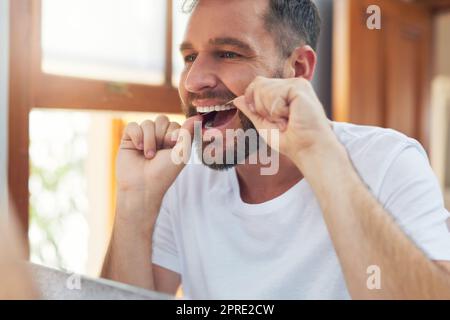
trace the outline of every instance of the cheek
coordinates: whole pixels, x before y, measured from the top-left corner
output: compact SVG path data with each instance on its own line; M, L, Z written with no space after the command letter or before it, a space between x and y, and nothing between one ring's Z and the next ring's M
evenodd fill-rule
M183 106L186 105L186 104L188 100L188 93L184 86L186 78L186 72L183 71L180 77L180 80L178 84L178 90L181 101Z
M249 85L254 79L258 75L255 71L250 68L238 68L234 69L230 68L223 72L221 78L222 81L227 88L237 96L243 95Z

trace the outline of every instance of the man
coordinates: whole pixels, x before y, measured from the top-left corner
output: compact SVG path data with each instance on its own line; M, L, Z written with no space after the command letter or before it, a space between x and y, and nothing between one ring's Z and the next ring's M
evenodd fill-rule
M173 294L181 284L187 298L312 299L383 298L450 298L450 235L445 222L448 217L439 189L422 148L417 142L391 130L329 122L310 83L316 64L315 49L320 28L320 19L315 5L309 0L202 0L192 3L192 13L181 49L185 64L179 88L184 112L190 117L181 127L162 116L155 121L129 125L125 131L117 164L118 195L116 221L103 275L119 281ZM273 156L279 152L279 170L274 176L261 175L262 164L243 163L236 156L234 165L204 161L209 166L174 164L172 149L187 142L186 136L174 143L170 137L186 131L193 133L195 121L202 121L203 138L198 147L200 154L226 130L235 129L279 130L279 140L265 139ZM224 139L223 152L235 145L236 140ZM238 110L226 108L231 99ZM256 151L246 148L247 158Z

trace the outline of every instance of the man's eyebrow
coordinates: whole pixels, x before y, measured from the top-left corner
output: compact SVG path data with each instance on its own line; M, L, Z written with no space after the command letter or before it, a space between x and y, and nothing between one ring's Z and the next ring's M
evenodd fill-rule
M247 52L251 53L255 53L255 50L248 44L236 38L228 37L224 37L222 38L218 38L210 39L209 41L209 45L214 46L222 46L226 45L235 47ZM180 46L179 50L182 51L189 50L193 50L194 46L189 42L183 42Z
M226 45L235 47L247 52L255 52L255 50L248 44L236 38L228 37L222 37L224 38L219 38L211 39L209 42L210 45L215 46L222 46Z
M182 51L187 50L191 50L193 49L193 45L189 42L183 42L180 46L179 50Z

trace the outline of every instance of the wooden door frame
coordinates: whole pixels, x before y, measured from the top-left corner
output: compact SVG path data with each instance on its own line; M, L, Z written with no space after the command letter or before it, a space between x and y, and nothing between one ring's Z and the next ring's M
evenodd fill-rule
M377 4L390 10L396 10L394 5L403 7L416 6L418 10L405 10L405 14L415 15L415 11L428 13L431 25L434 12L432 7L420 4L408 3L397 0L397 4L392 0L361 0L356 2L352 0L340 0L335 3L334 33L335 45L333 49L333 60L340 63L333 63L333 114L336 121L347 122L353 122L357 119L364 118L364 114L376 113L371 117L372 125L384 126L386 122L386 109L372 110L366 106L360 104L354 93L362 90L358 75L359 71L358 66L361 62L361 43L363 39L371 41L364 36L370 35L382 43L386 40L381 35L378 39L375 34L380 31L375 30L370 34L365 31L363 36L361 25L367 17L365 10L370 4ZM431 54L429 63L421 72L421 82L424 89L420 101L419 120L416 124L417 130L417 137L428 151L429 144L430 100L429 94L431 83ZM384 76L374 79L378 88L384 92ZM377 54L382 61L386 62L387 54L381 46ZM423 34L428 34L429 46L432 42L432 28L423 30ZM382 106L386 107L387 101L384 101ZM431 50L429 47L424 50Z
M9 109L8 124L9 122L8 143L8 186L12 203L15 208L16 213L21 230L21 235L23 239L28 239L29 215L29 194L28 190L29 168L29 157L28 153L29 143L29 112L34 105L31 85L33 72L32 69L33 51L32 44L33 21L32 12L32 2L25 0L10 1L10 54Z

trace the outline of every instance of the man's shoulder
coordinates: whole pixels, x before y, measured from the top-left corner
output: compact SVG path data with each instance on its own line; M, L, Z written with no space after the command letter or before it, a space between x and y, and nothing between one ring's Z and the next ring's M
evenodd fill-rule
M346 123L333 123L335 133L340 141L345 147L356 169L365 182L376 194L380 189L382 182L388 171L404 151L413 149L414 154L420 154L428 161L426 152L418 141L394 130L371 126L365 126ZM391 175L398 175L403 173L389 171ZM414 157L407 161L416 161L419 157ZM406 167L414 167L415 163L411 163Z
M373 126L358 125L349 123L337 122L333 122L334 131L340 141L346 148L352 157L363 157L372 156L379 153L384 158L399 152L403 149L410 147L418 148L416 149L425 155L426 155L425 151L418 141L402 133L395 130Z

